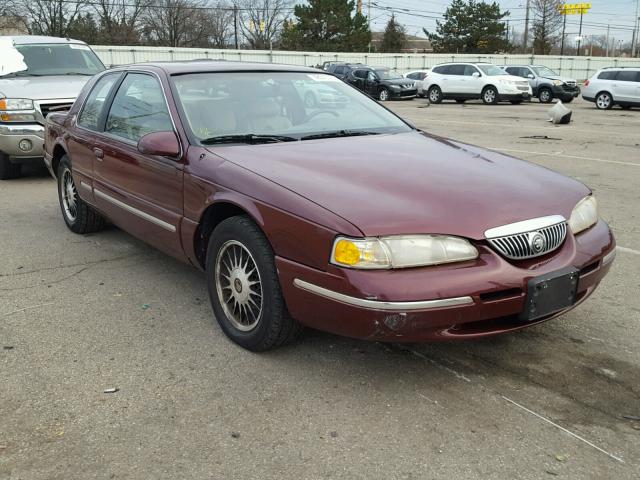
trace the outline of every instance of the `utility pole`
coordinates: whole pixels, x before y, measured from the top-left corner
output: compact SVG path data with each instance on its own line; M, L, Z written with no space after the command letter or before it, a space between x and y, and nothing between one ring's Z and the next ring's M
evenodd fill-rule
M640 33L639 29L640 7L640 0L636 0L636 9L634 23L635 25L633 34L632 45L631 57L634 58L638 50L638 45Z
M610 36L610 25L607 25L606 44L606 52L605 56L608 57L609 57Z
M371 0L367 0L367 12L368 28L371 36ZM368 52L371 53L371 39L370 39L368 47Z
M560 55L563 56L564 54L565 35L566 25L566 17L567 17L566 13L563 13L563 25L561 43L561 50Z
M581 9L580 18L580 24L578 37L577 44L576 55L580 57L581 52L580 51L582 38L582 34L583 16L584 13Z
M527 49L529 30L530 8L530 0L527 0L526 5L525 25L524 29L523 42L523 49L524 53L527 53Z
M233 8L234 16L234 31L235 45L235 49L238 50L239 49L238 38L238 9L237 4L234 4Z

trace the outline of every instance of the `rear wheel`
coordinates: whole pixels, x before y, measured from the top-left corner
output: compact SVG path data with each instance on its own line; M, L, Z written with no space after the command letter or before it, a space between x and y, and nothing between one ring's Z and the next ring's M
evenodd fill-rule
M608 92L601 92L595 97L595 102L598 109L602 109L607 110L613 108L613 100L611 96Z
M430 102L431 103L438 104L442 102L443 98L442 92L440 88L437 86L433 86L429 88L428 93L428 98Z
M57 177L59 200L62 212L63 218L68 228L75 233L82 234L95 232L100 230L104 227L105 221L103 217L79 197L73 176L70 161L66 155L62 157L58 168Z
M498 96L498 92L496 88L492 86L489 86L484 89L482 93L482 99L483 103L492 105L497 104L499 99Z
M541 103L550 103L553 99L553 94L551 90L547 88L541 88L538 93L538 98Z
M254 351L262 351L277 347L294 339L303 327L289 316L282 293L275 264L273 251L266 237L257 225L246 216L237 216L225 220L218 225L212 233L208 245L206 267L208 289L215 316L224 333L233 341L246 349Z
M7 180L16 178L20 176L21 171L21 167L19 164L15 164L11 162L6 154L0 152L0 180Z

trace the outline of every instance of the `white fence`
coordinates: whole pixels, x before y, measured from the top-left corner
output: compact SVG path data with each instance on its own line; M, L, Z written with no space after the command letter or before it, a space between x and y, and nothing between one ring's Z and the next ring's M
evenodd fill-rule
M544 65L564 75L581 80L588 78L597 70L604 67L623 66L640 66L640 59L604 57L545 56L537 55L497 55L437 54L405 54L304 52L290 51L238 50L154 47L104 46L93 46L95 51L106 65L116 65L152 61L166 61L204 59L217 59L289 64L311 66L319 65L326 61L360 62L369 65L390 67L402 72L434 66L439 63L450 61L489 62L497 65L514 64L534 64Z

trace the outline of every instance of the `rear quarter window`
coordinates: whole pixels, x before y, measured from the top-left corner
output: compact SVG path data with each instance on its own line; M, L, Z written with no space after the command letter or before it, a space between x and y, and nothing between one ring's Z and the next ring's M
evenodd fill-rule
M605 80L611 80L615 79L617 72L617 71L613 70L615 71L605 71L601 72L598 76L598 79Z
M432 71L432 72L440 74L447 74L449 66L445 66L447 65L443 66L438 66L433 68Z

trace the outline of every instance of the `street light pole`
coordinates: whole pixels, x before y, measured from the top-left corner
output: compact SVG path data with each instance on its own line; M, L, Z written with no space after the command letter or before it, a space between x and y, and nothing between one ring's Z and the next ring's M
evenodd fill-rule
M530 8L530 0L527 0L526 5L525 23L523 39L523 49L524 53L527 53L527 48L529 32L529 28Z
M566 25L566 18L567 16L565 12L563 15L563 27L562 32L561 47L561 51L560 55L563 56L564 54L565 35Z
M636 0L635 24L634 29L632 43L632 47L631 58L635 57L638 49L639 36L640 34L639 30L640 10L640 0Z
M579 35L578 35L576 55L580 57L580 51L582 36L583 15L583 11L581 9L580 20Z

